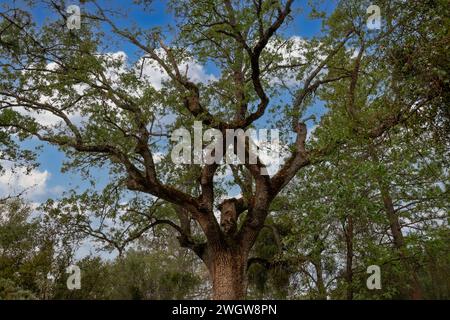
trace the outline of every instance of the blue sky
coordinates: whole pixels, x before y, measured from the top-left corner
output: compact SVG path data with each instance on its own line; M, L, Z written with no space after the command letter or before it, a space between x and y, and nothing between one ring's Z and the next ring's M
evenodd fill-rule
M31 190L29 197L32 202L40 202L44 201L48 198L54 198L60 196L62 190L67 190L77 186L83 189L89 185L80 178L76 172L61 173L61 168L65 158L64 154L58 151L56 147L43 144L43 148L39 153L39 166L36 172L47 173L45 176L41 175L40 177L45 180L37 186L40 190ZM167 26L173 23L173 18L167 10L165 6L165 1L155 1L150 12L145 12L129 5L133 1L103 1L119 11L128 11L128 19L121 20L122 26L129 26L130 22L134 23L143 28L151 28L157 26ZM302 10L291 23L285 32L289 36L298 36L307 38L319 34L321 29L321 22L316 20L311 20L307 17L309 13L307 10ZM38 23L42 23L45 19L53 17L47 9L38 7L33 10L34 18ZM113 48L113 51L124 51L129 57L133 56L136 50L131 44L126 46ZM32 148L42 144L34 140L23 143L25 147ZM95 170L99 180L101 186L103 177L106 183L107 176L100 170ZM309 1L297 1L294 10L301 7L307 8L306 3ZM325 1L324 6L328 12L334 6L332 1ZM206 65L204 70L208 73L213 73L217 72L210 66ZM324 111L320 103L313 109L320 114ZM68 5L72 4L79 5L83 11L83 6L77 1L67 1ZM5 191L5 185L0 190Z

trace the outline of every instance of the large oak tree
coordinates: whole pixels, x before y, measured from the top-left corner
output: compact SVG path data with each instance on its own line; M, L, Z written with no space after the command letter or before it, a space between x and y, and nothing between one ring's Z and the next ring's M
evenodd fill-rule
M81 8L81 29L68 30L66 23L65 2L43 1L37 5L50 14L44 23L33 19L33 10L10 7L0 12L0 61L2 69L0 84L0 125L6 132L32 137L59 147L69 158L68 167L79 169L95 180L96 168L108 168L109 184L103 189L97 186L94 194L73 195L57 205L60 211L68 214L83 231L107 242L119 250L151 228L165 223L177 232L180 245L193 250L209 269L215 299L245 298L247 283L247 265L253 247L270 211L271 204L280 192L302 168L322 161L355 134L374 139L404 120L418 108L416 96L406 99L392 94L392 78L386 77L375 94L381 97L362 118L357 114L359 77L369 78L384 55L377 55L381 40L403 37L402 31L415 16L415 10L406 10L409 4L380 1L383 10L390 13L389 21L378 32L369 32L366 27L366 10L369 4L363 1L341 1L331 18L313 9L312 14L325 22L321 37L306 39L289 36L289 22L299 18L305 4L293 1L179 0L168 3L175 20L171 28L144 28L147 22L135 23L137 12L132 10L127 18L123 14L125 9L86 0ZM239 165L209 164L175 165L170 158L170 132L182 125L190 129L194 121L202 121L204 127L219 129L225 137L226 129L278 128L282 131L285 159L277 172L267 176L264 161ZM341 129L320 144L307 145L308 109L314 105L316 91L332 85L349 88L342 96L346 112L319 124L327 130L330 125ZM117 214L125 227L122 231L112 226L106 233L101 227L108 221L116 221ZM201 65L206 65L217 72L206 81L200 79L198 73L204 72ZM136 1L144 14L151 20L151 1ZM240 188L241 196L223 198L234 186ZM102 222L93 227L87 213L93 213ZM229 166L232 177L223 180L223 172ZM114 53L125 48L128 54ZM351 63L342 65L343 56ZM394 16L405 10L409 14ZM53 117L51 124L44 115Z

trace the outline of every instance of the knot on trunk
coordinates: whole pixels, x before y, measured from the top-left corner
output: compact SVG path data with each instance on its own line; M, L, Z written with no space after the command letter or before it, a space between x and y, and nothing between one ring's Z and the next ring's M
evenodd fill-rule
M237 200L235 199L227 199L222 202L219 206L219 211L220 209L221 213L220 225L225 234L232 234L236 232L237 226L237 222L238 214L236 204Z

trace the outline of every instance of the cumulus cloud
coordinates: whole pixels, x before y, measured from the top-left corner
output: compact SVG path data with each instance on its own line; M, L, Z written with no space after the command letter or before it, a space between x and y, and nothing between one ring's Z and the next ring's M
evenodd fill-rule
M142 77L157 90L161 90L163 82L169 79L168 74L160 67L156 61L146 58L141 58L136 64L136 71L140 74L142 73ZM199 64L198 62L193 59L189 59L179 65L180 72L187 72L187 76L192 82L197 83L205 83L217 80L213 74L208 74L203 65ZM157 49L157 53L160 57L164 59L166 53L161 49Z
M287 87L292 88L302 84L311 73L320 63L326 59L326 55L317 53L312 61L306 57L309 52L314 49L308 41L299 36L293 36L288 39L282 41L274 39L269 42L267 46L267 51L282 58L277 64L279 66L284 66L277 75L269 79L269 83L272 85L286 85ZM303 75L299 78L299 69L300 65L304 67ZM318 75L323 75L327 73L327 69L325 66ZM309 64L306 67L305 64Z
M25 168L21 167L13 170L10 168L6 168L4 173L0 177L0 197L17 194L23 192L26 197L32 199L47 193L47 184L51 175L47 170L42 171L38 169L33 169L29 171Z
M285 42L284 40L281 44L273 41L269 42L267 46L267 49L270 53L281 56L281 60L277 65L283 66L296 65L301 64L306 62L305 55L307 51L305 47L306 41L302 38L298 36L293 36ZM272 85L283 84L287 85L289 87L295 86L298 82L296 79L296 71L292 68L285 68L283 72L269 80Z

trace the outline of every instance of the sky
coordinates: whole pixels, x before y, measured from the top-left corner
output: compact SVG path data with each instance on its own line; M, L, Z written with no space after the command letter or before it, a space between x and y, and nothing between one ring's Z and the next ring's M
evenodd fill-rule
M4 194L6 193L28 189L26 195L32 202L40 202L44 201L49 197L56 197L61 195L62 191L78 186L81 189L88 185L81 179L77 173L68 172L63 174L60 170L65 159L64 154L58 151L56 147L44 144L42 150L38 153L39 166L28 175L21 171L16 174L8 173L0 177L0 192ZM123 26L129 25L129 20L141 27L146 27L151 28L157 26L166 26L173 23L173 18L165 7L164 1L155 1L152 7L152 12L145 12L141 10L130 9L135 7L127 5L127 1L108 1L108 3L113 5L119 11L129 11L129 15L127 19L123 19ZM310 37L320 33L321 25L320 21L308 19L306 10L301 10L304 11L295 17L285 34L292 36ZM34 19L39 23L49 17L50 12L46 9L38 7L33 9ZM207 77L215 74L215 70L207 65L202 67L199 77ZM117 51L122 51L129 56L133 56L135 49L131 44L129 46L117 48ZM22 143L25 148L32 148L41 144L35 140ZM74 4L79 6L83 11L83 5L76 1L67 1L68 5ZM295 8L303 7L307 1L299 1ZM325 1L325 7L329 10L332 6L331 1ZM320 108L320 104L316 108Z
M63 191L75 188L81 191L89 186L88 182L83 180L77 172L60 172L66 157L55 147L47 144L43 144L34 139L22 143L23 147L32 149L41 144L42 148L38 153L38 166L27 175L23 169L13 173L8 171L0 177L0 196L20 192L26 189L25 197L31 202L37 204L44 202L50 198L56 199L62 195ZM120 21L120 26L129 26L131 22L143 28L151 28L157 26L167 26L173 23L174 19L165 7L165 1L155 1L151 12L146 12L142 10L130 9L129 1L106 1L120 12L129 11L128 18ZM319 34L321 29L321 22L308 19L308 11L304 10L298 14L285 31L286 35L304 38L308 38ZM210 65L197 65L196 69L190 68L199 80L218 76L217 71ZM49 11L39 7L33 9L34 20L39 24L51 17ZM111 47L111 52L124 52L131 60L135 55L136 48L130 45ZM99 187L108 181L106 170L96 169L95 173ZM311 109L320 115L324 112L323 105L319 102ZM324 1L324 8L328 13L332 9L334 1ZM294 9L305 8L308 1L299 1L295 4ZM68 0L67 5L79 5L83 12L83 5L76 1ZM18 0L18 6L24 6ZM0 1L0 5L5 2ZM236 193L236 190L230 192Z

